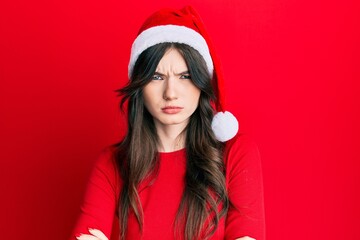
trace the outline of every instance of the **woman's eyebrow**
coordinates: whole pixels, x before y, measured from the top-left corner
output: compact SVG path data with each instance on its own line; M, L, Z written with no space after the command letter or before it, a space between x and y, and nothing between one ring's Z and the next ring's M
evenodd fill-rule
M174 75L184 75L189 74L189 71L188 70L181 72Z
M155 75L165 76L165 74L158 72L154 72L154 76Z
M183 75L190 74L188 70L178 73L175 73L176 76L181 75ZM154 71L154 75L166 76L164 75L167 75L156 71L155 73Z

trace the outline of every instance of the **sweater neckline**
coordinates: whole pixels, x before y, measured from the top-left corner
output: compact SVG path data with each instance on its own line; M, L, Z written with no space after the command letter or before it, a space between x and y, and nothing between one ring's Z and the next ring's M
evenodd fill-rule
M181 149L169 152L159 152L157 153L161 156L167 157L170 156L174 156L182 154L186 152L186 148L183 148Z

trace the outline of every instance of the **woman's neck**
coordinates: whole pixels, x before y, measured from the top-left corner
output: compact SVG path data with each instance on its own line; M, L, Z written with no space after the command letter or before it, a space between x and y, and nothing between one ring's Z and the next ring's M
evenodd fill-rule
M161 127L157 127L157 133L160 141L159 142L158 151L161 152L172 152L181 149L185 147L185 134L184 127L177 126L175 125L170 125L172 126Z

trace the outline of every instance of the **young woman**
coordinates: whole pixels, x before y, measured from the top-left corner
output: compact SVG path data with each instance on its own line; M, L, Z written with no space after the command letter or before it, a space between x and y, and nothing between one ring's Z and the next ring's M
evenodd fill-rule
M223 101L222 78L219 64L199 16L190 6L179 10L163 9L150 16L141 28L132 48L129 69L130 83L118 92L123 96L121 105L128 103L128 133L122 141L103 152L96 164L90 180L79 220L71 238L84 240L130 239L254 239L261 240L265 239L264 215L261 170L257 147L243 135L237 132L237 122L229 112L222 113L224 106ZM220 112L214 116L215 109Z

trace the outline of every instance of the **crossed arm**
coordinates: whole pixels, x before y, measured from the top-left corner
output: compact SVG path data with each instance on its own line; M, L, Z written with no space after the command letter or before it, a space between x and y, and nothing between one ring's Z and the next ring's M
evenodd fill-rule
M89 229L89 233L91 234L83 234L80 236L76 238L79 240L108 240L104 233L99 230L95 229ZM256 240L256 239L246 236L244 237L243 237L235 239L236 240Z
M233 144L227 155L227 176L229 176L229 197L232 201L234 207L229 209L225 224L226 230L225 238L233 240L265 240L265 234L263 200L261 170L260 160L257 148L253 143L249 143L246 139L239 138ZM71 236L73 240L75 235L80 240L108 240L107 236L111 235L112 215L115 210L110 208L115 208L116 193L114 195L115 184L118 182L116 170L109 159L112 159L105 154L97 164L91 179L91 188L87 195L87 205L83 208L93 210L94 203L100 207L93 211L88 215L96 219L96 222L101 222L100 226L93 221L87 220L86 225L82 219ZM103 204L104 199L109 199L108 204ZM98 229L87 229L87 226L91 226ZM110 214L103 214L105 212Z

